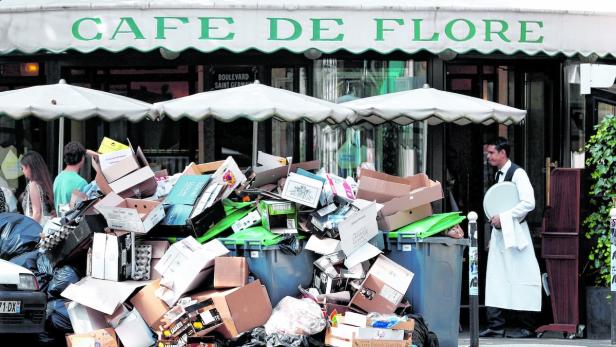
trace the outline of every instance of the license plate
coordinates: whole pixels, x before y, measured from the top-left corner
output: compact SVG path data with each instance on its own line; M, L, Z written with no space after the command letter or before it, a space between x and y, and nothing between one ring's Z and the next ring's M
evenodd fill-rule
M19 301L0 301L0 313L13 313L17 314L21 313L21 302Z

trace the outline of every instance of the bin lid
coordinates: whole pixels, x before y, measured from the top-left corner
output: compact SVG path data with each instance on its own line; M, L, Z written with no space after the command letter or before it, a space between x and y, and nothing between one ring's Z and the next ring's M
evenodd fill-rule
M197 239L201 243L207 242L215 237L224 231L228 229L237 221L244 217L254 209L254 208L246 208L237 210L223 218L212 227L204 234Z
M406 237L413 238L426 238L448 229L462 222L466 218L460 215L460 212L451 212L447 213L435 214L431 216L415 222L389 233L388 234L388 238L398 238L398 234L401 234L401 237L406 238Z
M274 234L262 226L257 226L238 231L234 233L230 236L225 238L219 238L220 241L227 245L231 244L236 245L245 245L246 243L257 244L264 246L269 246L277 244L283 239L283 235Z

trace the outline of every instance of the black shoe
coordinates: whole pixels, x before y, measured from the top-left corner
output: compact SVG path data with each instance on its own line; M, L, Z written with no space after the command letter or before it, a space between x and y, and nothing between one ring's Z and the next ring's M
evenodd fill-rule
M487 328L487 329L479 333L479 337L483 337L481 338L488 337L503 337L505 336L505 332L504 329L493 329Z
M536 333L533 332L526 329L520 329L507 333L507 338L535 338L537 337Z

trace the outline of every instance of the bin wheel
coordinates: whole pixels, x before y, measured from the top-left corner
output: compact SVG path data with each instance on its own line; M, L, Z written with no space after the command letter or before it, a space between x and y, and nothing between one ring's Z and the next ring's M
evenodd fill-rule
M540 332L536 334L537 338L541 338L543 336L544 332Z

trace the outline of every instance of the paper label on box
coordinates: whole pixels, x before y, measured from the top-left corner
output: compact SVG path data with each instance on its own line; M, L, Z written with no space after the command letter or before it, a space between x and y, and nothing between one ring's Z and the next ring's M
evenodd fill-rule
M293 219L287 219L287 228L295 228L295 220Z
M402 247L402 251L407 252L413 251L412 250L412 245L410 244L403 244Z
M250 257L253 258L259 258L259 251L250 251Z
M284 198L313 208L317 207L323 184L322 182L308 177L292 173L286 179L284 188L282 192L282 197Z
M402 294L398 292L394 289L386 284L384 284L379 294L379 295L387 300L392 303L396 305L402 300Z
M216 320L212 315L210 310L208 310L206 311L201 313L200 316L205 326L206 325L216 321Z

